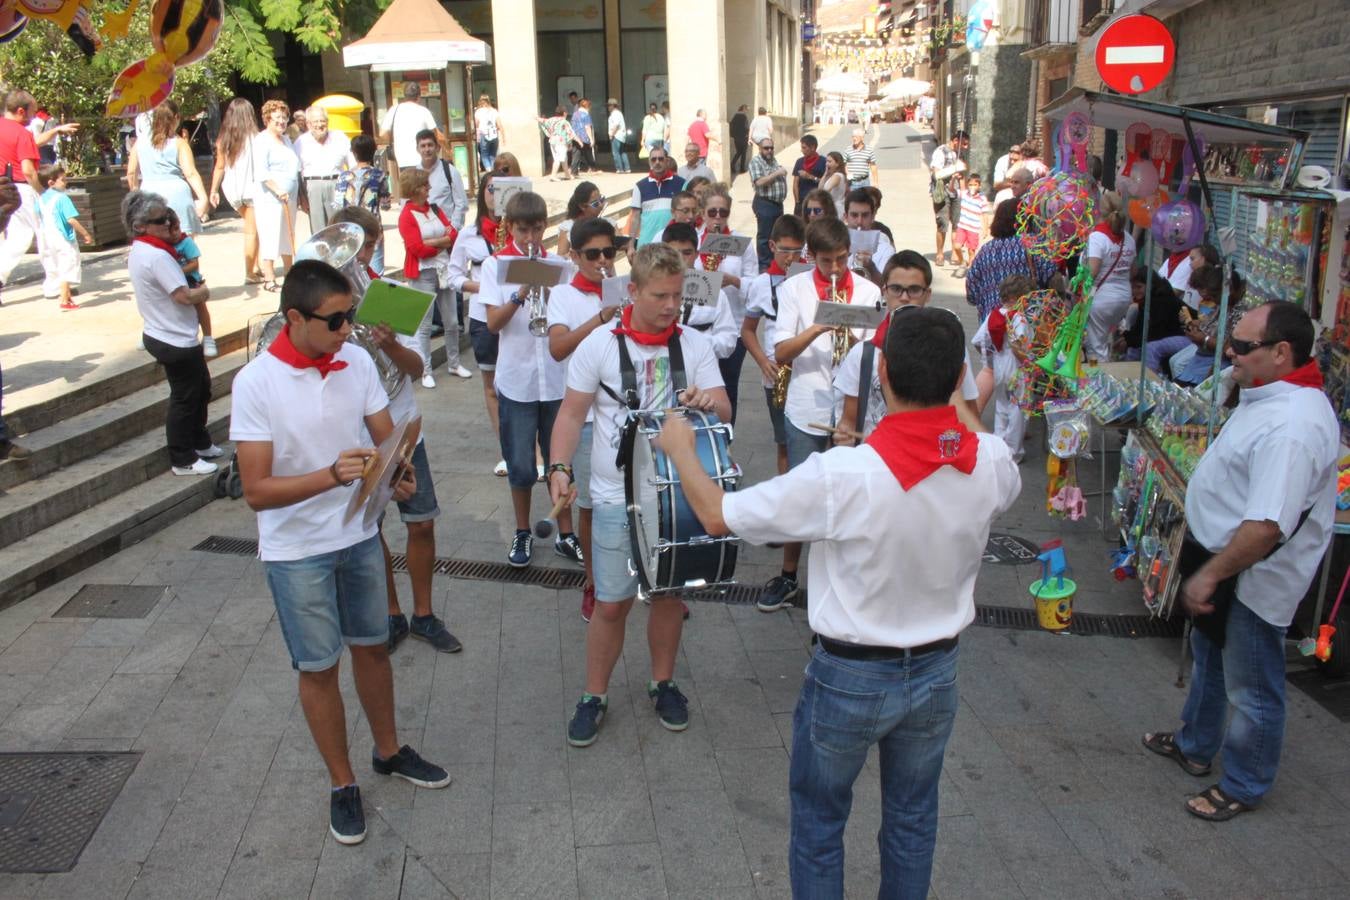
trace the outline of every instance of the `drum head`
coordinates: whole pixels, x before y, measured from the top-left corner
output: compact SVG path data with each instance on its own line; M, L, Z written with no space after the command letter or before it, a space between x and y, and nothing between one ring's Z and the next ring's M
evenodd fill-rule
M658 476L651 439L642 429L649 420L639 419L629 425L637 430L631 442L631 458L626 468L626 478L628 482L629 519L633 562L643 588L650 589L655 582L659 555L656 548L660 535L660 505L659 491L654 483Z

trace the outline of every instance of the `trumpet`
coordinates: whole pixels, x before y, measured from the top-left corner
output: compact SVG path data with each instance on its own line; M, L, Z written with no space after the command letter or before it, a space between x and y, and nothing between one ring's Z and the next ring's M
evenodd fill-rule
M833 329L832 338L832 366L836 367L840 365L851 347L853 342L853 336L848 326L837 326ZM828 302L843 303L848 302L837 289L837 273L832 273Z
M529 322L528 327L531 335L537 337L545 337L548 333L546 288L538 285L531 285L527 297L527 307L529 315ZM538 245L531 244L528 258L532 260L538 258Z

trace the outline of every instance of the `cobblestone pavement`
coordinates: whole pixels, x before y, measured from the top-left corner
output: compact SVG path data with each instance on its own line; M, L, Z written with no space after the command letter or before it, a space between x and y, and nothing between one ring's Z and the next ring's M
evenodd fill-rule
M0 898L394 897L787 897L787 740L809 636L804 612L758 613L753 607L698 603L686 628L676 675L691 701L692 727L678 735L661 729L646 700L645 611L636 607L600 741L584 751L566 747L563 727L582 685L584 632L577 593L437 577L434 602L466 650L446 656L409 641L393 657L401 738L450 770L455 783L445 791L421 791L368 774L369 732L344 674L353 752L367 805L370 836L359 848L339 847L326 834L327 778L307 732L259 561L191 550L209 534L254 538L253 516L240 502L220 501L114 557L0 614L0 750L137 750L144 755L71 874L0 876ZM1205 786L1139 746L1141 731L1174 725L1184 695L1174 686L1178 642L1055 635L975 627L962 635L961 707L946 759L933 895L942 898L1324 897L1341 895L1350 873L1344 827L1350 796L1350 728L1293 690L1280 780L1262 810L1219 826L1200 822L1181 810L1187 794ZM511 524L506 485L489 473L495 458L476 381L445 380L433 392L419 391L441 507L436 543L441 557L502 561ZM1092 521L1064 524L1045 519L1037 453L1030 454L1023 499L997 528L1037 540L1063 533L1084 592L1079 607L1097 612L1141 612L1136 583L1115 584L1105 572L1105 544ZM881 136L885 219L905 244L932 251L918 133L888 125ZM874 760L860 778L846 841L849 894L876 896L879 786ZM168 585L166 597L143 619L55 619L52 614L85 583ZM772 471L769 431L748 371L735 455L752 482ZM976 590L981 604L1026 605L1031 569L990 565ZM737 576L752 584L777 572L773 551L749 547ZM942 273L938 300L966 312L957 283ZM737 220L749 217L743 178ZM535 564L563 564L542 551ZM827 150L847 139L830 133Z

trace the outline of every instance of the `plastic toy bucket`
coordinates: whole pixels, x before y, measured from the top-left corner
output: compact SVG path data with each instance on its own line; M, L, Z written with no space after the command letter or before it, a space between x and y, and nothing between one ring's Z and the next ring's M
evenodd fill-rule
M1034 581L1028 588L1035 601L1039 624L1043 629L1051 631L1061 631L1069 627L1071 622L1073 598L1076 592L1076 582L1065 577L1060 587L1057 579L1052 579L1043 586L1041 580Z

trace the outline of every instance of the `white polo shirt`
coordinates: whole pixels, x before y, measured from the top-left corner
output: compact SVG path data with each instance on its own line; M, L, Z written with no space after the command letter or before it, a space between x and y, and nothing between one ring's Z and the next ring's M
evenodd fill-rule
M807 580L810 626L818 635L844 642L884 647L912 647L955 636L974 620L973 590L992 521L1009 508L1021 490L1020 474L1005 443L993 435L980 434L976 467L967 475L949 466L941 468L906 492L872 447L838 447L813 455L788 473L724 496L721 513L731 531L749 543L812 542Z
M547 337L536 337L529 332L529 302L517 310L499 334L499 345L494 386L500 395L519 403L560 401L565 393L566 378L563 364L553 359L548 349ZM496 282L500 256L486 258L482 265L479 297L485 308L498 307L512 302L509 298L518 290L523 297L526 288L516 285L499 286Z
M808 427L810 423L830 424L836 403L834 389L833 338L829 333L818 337L793 361L785 407L785 417L798 430L816 436L823 436L822 432ZM780 343L801 333L811 326L820 303L813 280L814 272L804 272L786 280L778 289L779 313L775 330L775 342ZM851 304L875 305L881 302L879 289L866 279L854 274ZM874 331L862 329L851 329L857 340L871 339Z
M343 169L355 167L355 161L350 152L350 141L344 133L330 130L324 142L320 143L310 132L305 132L294 142L295 150L300 159L302 177L308 178L337 176Z
M730 285L722 285L730 304L735 327L738 332L746 313L746 302L745 295L750 280L757 276L759 269L755 242L752 238L741 255L733 257L724 257L717 270L741 279L741 288ZM705 268L701 253L696 257L695 268L701 270ZM698 230L698 244L702 243L707 230ZM736 232L731 230L730 235L741 236Z
M567 383L569 389L593 395L594 426L591 465L591 494L595 504L621 504L625 502L623 476L616 466L616 454L629 409L600 387L602 383L619 396L624 395L617 336L613 333L613 325L592 331L581 343L569 359ZM667 346L645 346L625 338L634 367L640 410L660 410L675 406ZM683 327L680 333L680 344L684 360L686 386L706 389L724 386L711 343L699 332Z
M271 442L273 476L301 475L329 467L343 450L372 446L363 419L388 407L388 401L368 352L351 344L343 344L334 357L349 364L323 378L315 368L296 369L266 351L253 359L236 376L233 386L230 440ZM365 528L360 513L344 525L341 520L358 484L337 486L296 504L257 512L260 558L265 561L296 560L344 549L377 534L377 527Z
M860 342L852 347L842 363L835 372L834 383L841 400L846 397L860 397L861 368L864 343ZM886 405L879 375L879 363L882 352L880 348L874 348L867 412L864 418L864 435L870 434L886 413ZM965 369L961 386L961 397L968 401L974 401L979 396L967 348L963 348ZM844 421L845 426L852 429L856 423Z
M172 298L173 291L181 287L188 287L185 275L172 254L141 241L133 241L128 257L128 273L135 293L137 308L143 319L143 334L175 347L186 348L197 346L199 322L195 306L177 303Z
M492 249L485 238L479 234L476 221L468 224L459 233L450 253L450 287L456 291L463 291L464 281L473 281L481 283L481 263L491 255ZM469 295L468 318L486 323L486 314L481 291Z
M739 327L733 315L729 299L728 288L722 288L719 292L717 301L714 305L696 306L692 308L687 324L691 329L703 333L712 342L716 357L720 359L727 358L734 352L739 335Z
M1241 390L1239 404L1189 479L1186 497L1187 525L1197 540L1212 553L1225 549L1244 520L1277 522L1285 545L1240 574L1236 593L1243 604L1272 626L1287 627L1317 571L1332 535L1335 512L1339 431L1336 415L1322 390L1280 382ZM1313 511L1290 540L1304 509Z

